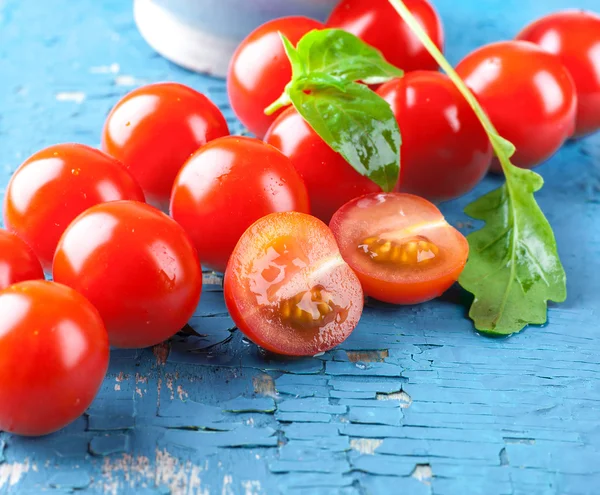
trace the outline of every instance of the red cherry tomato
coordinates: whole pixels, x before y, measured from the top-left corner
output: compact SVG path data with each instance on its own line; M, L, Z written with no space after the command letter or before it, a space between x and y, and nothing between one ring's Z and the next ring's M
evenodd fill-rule
M13 175L7 188L4 205L4 219L7 229L15 233L29 244L46 270L50 270L54 253L60 236L75 217L91 206L105 202L124 199L144 201L143 192L132 176L125 170L119 161L99 150L80 144L59 144L37 152L22 164Z
M160 208L167 209L172 184L176 175L189 156L208 141L229 134L228 126L219 109L205 96L189 87L175 83L159 83L148 85L135 89L118 102L109 115L105 123L102 138L102 147L106 152L119 159L138 181L145 193L148 202Z
M367 43L380 50L388 62L406 71L425 69L436 70L438 66L436 62L387 0L342 0L332 12L327 22L327 27L341 28L357 36ZM441 20L432 5L427 0L404 0L405 5L415 17L438 48L443 51L444 35Z
M227 79L227 89L232 109L247 129L261 139L281 110L269 116L264 114L265 108L275 101L283 92L287 83L292 79L291 66L283 47L279 32L283 34L295 45L309 31L325 28L320 22L304 17L283 17L265 23L250 34L238 47L231 60Z
M148 205L132 201L118 201L95 206L84 212L68 227L59 243L53 265L54 280L74 288L88 298L98 310L106 325L111 345L124 348L140 348L157 344L172 336L184 326L193 314L200 298L202 283L202 275L196 251L182 228L168 216Z
M109 347L107 334L99 314L89 301L72 289L52 282L42 281L29 281L13 285L0 293L0 429L14 434L32 436L49 434L67 425L83 414L93 400L99 389L107 371L109 356Z
M478 98L500 135L512 142L517 150L511 161L516 165L523 168L532 168L552 156L574 132L577 100L574 83L567 70L558 58L532 43L520 41L506 41L486 45L474 51L459 63L456 70ZM499 170L499 165L495 159L493 168Z
M223 272L236 243L247 228L258 219L272 212L292 211L309 212L309 201L305 185L288 158L273 147L253 138L234 136L216 140L203 147L189 159L175 180L171 201L171 215L188 232L198 251L199 256L206 267Z
M369 179L356 172L348 162L338 153L333 150L306 122L292 106L278 117L268 131L265 137L265 141L282 151L290 160L303 179L309 194L312 214L327 223L335 211L351 199L372 192L378 192L382 189Z
M540 19L527 26L517 37L517 39L533 42L550 52L557 55L569 71L574 81L577 90L578 104L575 136L582 136L600 129L600 16L591 12L579 10L573 10L554 13Z
M270 351L284 355L309 356L329 350L344 341L357 325L363 310L363 295L359 280L342 258L332 233L324 223L312 216L295 212L269 214L257 221L243 234L230 259L224 279L224 293L227 306L234 321L240 330L258 345Z
M29 280L44 279L44 275L43 270L39 261L31 249L25 242L15 235L4 230L0 230L0 291L16 283Z
M465 265L469 249L467 241L461 233L447 223L438 209L428 201L417 196L403 193L378 193L355 199L344 206L333 216L330 226L338 243L342 256L359 277L366 295L382 301L397 304L416 304L432 299L442 294L457 280Z
M440 72L426 71L417 71L406 74L403 78L390 81L378 89L377 93L389 103L397 119L402 136L401 159L401 175L398 185L400 191L415 194L437 202L455 198L471 190L487 172L492 158L491 144L480 122L467 102L449 78Z

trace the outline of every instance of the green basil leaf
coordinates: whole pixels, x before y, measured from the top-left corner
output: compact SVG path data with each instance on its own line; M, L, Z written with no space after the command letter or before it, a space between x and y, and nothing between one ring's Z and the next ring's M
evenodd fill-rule
M553 231L535 200L534 195L543 185L543 179L534 172L518 168L508 162L504 166L507 181L502 187L489 193L467 206L465 212L473 218L486 221L484 227L468 236L470 248L469 260L459 280L462 287L473 294L475 298L469 314L479 331L499 335L506 335L520 331L529 324L541 324L547 321L547 301L563 302L566 298L566 276L558 255ZM511 153L514 148L507 140L509 146L504 148Z
M331 76L340 78L346 81L361 81L367 84L378 84L403 75L403 71L387 62L379 51L352 34L340 29L313 30L304 36L297 45L296 50L305 65L307 73L325 73Z
M400 162L400 135L396 119L389 105L379 96L362 84L351 82L346 84L344 92L334 87L317 88L307 92L292 86L288 92L294 106L307 122L333 150L340 153L360 174L368 177L386 191L392 191L398 181Z
M279 35L281 39L287 56L290 62L292 69L292 79L296 79L306 75L306 69L304 61L302 57L298 52L291 42L283 33L279 32Z

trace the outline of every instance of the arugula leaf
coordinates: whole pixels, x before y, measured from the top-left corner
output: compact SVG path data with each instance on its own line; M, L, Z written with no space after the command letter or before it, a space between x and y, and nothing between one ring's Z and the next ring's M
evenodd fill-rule
M354 82L346 84L343 92L332 86L317 87L308 93L293 88L289 95L292 102L297 110L311 126L335 151L340 153L360 174L367 176L385 191L392 191L398 179L399 165L400 135L397 122L391 109L385 101L365 86Z

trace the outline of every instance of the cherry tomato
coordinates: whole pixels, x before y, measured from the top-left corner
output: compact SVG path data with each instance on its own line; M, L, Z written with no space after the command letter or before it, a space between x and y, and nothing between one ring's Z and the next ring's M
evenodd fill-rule
M363 294L359 280L342 258L331 231L324 223L312 216L296 212L285 212L267 215L256 222L243 234L230 259L224 279L224 291L227 307L238 328L256 344L270 351L284 355L309 356L331 349L345 340L357 325L363 310Z
M196 309L201 293L202 275L197 254L188 237L180 226L165 214L147 204L131 201L118 201L97 205L85 211L66 230L59 243L53 265L54 280L69 286L80 292L94 304L105 322L111 345L123 348L140 348L157 344L172 336L186 324Z
M428 201L420 197L404 193L377 193L355 199L345 205L333 216L330 226L339 245L342 256L355 272L362 283L365 294L382 301L397 304L416 304L432 299L442 294L457 280L465 265L469 249L467 241L461 233L447 223L438 209Z
M449 78L440 72L426 71L417 71L406 74L403 78L390 81L378 89L377 93L389 103L397 119L402 136L401 159L401 174L398 186L400 191L415 194L437 202L455 198L471 190L487 172L492 158L491 144L481 124L470 106Z
M24 162L13 175L7 188L4 205L4 221L8 230L14 232L31 247L47 272L51 269L52 259L60 236L75 217L91 206L105 202L124 199L144 201L143 192L132 176L125 170L119 161L99 150L80 144L59 144L37 152Z
M511 161L516 165L523 168L532 168L552 156L574 132L577 101L575 88L572 78L558 57L549 53L532 43L521 41L504 41L486 45L474 51L461 61L456 68L457 72L474 92L501 136L512 142L517 150ZM493 169L499 170L498 162L494 160Z
M380 50L388 62L406 71L425 69L437 70L438 66L436 62L387 0L342 0L332 12L326 24L329 27L341 28L357 36L367 43ZM443 51L444 35L441 20L432 5L427 0L404 0L405 5L415 17L438 48Z
M312 214L327 223L335 211L345 203L354 198L368 193L381 191L381 188L369 179L356 172L348 162L338 153L333 150L306 122L292 106L281 114L269 129L265 137L265 141L282 151L290 160L305 182L309 195Z
M291 66L283 47L279 32L283 34L295 45L309 31L325 28L320 22L304 17L283 17L265 23L250 34L237 48L230 63L227 80L227 89L232 109L247 129L261 139L281 110L269 116L264 114L264 110L282 94L286 85L292 79Z
M269 213L287 211L309 212L309 201L305 185L288 158L272 146L253 138L234 136L215 140L196 152L184 166L175 181L171 201L171 215L188 232L205 266L217 271L224 271L228 260L237 242L246 229L255 221Z
M105 122L102 139L102 147L106 152L119 159L138 181L145 193L148 203L163 209L167 208L173 180L184 163L199 147L216 138L229 134L228 126L219 109L205 96L189 87L175 83L156 83L137 88L121 99L113 109Z
M0 292L0 429L14 434L32 436L49 434L62 428L76 419L88 408L98 391L107 371L109 356L109 347L107 334L99 314L89 301L72 289L56 283L44 281L28 281L15 284Z
M44 279L44 275L43 270L39 261L31 249L25 242L15 235L4 230L0 230L0 291L16 283L29 280Z
M551 14L536 21L529 25L518 35L517 39L536 43L546 50L558 56L573 77L577 92L578 103L575 136L582 136L600 129L600 16L591 12L579 10L571 10Z

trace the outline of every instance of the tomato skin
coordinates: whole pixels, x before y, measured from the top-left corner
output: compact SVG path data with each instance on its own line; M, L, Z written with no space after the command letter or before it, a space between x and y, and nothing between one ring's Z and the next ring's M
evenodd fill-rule
M281 112L281 109L268 117L263 111L282 94L286 85L292 79L291 67L278 32L284 34L295 46L305 33L317 29L324 29L323 23L306 17L292 16L272 20L257 28L238 46L230 62L227 79L227 89L232 109L244 126L258 138L262 138L271 124Z
M360 175L340 154L336 152L312 129L295 109L292 107L285 110L277 119L269 129L264 139L269 144L277 148L285 155L289 157L292 163L305 182L310 199L311 213L318 218L327 223L338 208L353 198L373 192L382 191L379 186L366 177Z
M340 28L350 32L381 51L387 61L407 72L417 70L437 70L438 65L421 43L387 0L342 0L332 12L326 24L329 28ZM406 6L416 18L437 47L443 52L444 36L442 23L437 13L431 4L425 0L403 0Z
M416 304L425 302L441 295L457 280L467 261L469 246L464 236L453 227L446 223L442 214L434 205L425 199L411 194L393 192L367 195L353 200L346 204L333 216L330 225L344 259L356 273L366 295L382 301L394 304ZM439 264L410 264L404 265L378 264L362 250L364 239L378 236L386 240L390 234L412 231L408 237L419 237L434 243L440 250Z
M136 179L143 189L149 204L163 209L167 208L173 180L189 156L209 141L229 134L228 125L220 110L207 97L191 88L177 83L154 83L135 89L122 98L111 111L104 125L102 140L102 147L106 152L120 160Z
M574 132L577 103L575 86L569 73L558 57L549 53L532 43L521 41L503 41L489 44L479 48L468 55L456 67L457 72L476 95L499 133L515 145L517 150L511 161L521 168L531 168L551 157ZM499 163L495 159L492 168L499 171Z
M58 240L66 228L76 216L93 205L109 201L125 199L144 201L144 194L135 180L122 166L117 160L99 150L84 145L67 143L55 145L41 150L30 157L19 167L10 180L4 200L4 220L7 230L17 234L32 248L45 270L49 271Z
M15 235L5 230L0 230L0 291L16 283L29 280L44 279L44 273L41 264L31 249L25 242Z
M229 257L240 237L253 222L270 213L281 211L292 211L309 212L309 200L305 185L288 158L275 148L256 139L247 137L232 136L213 141L202 148L190 158L176 178L173 189L170 209L172 217L185 229L194 243L204 266L220 272L224 272Z
M179 225L165 214L147 204L131 201L118 201L97 205L87 210L70 225L60 240L54 260L53 269L54 280L74 288L90 300L98 310L106 325L111 345L123 348L141 348L157 344L169 338L182 328L192 316L199 302L202 285L202 275L197 253L187 235Z
M0 405L0 429L15 434L29 436L45 435L57 431L81 416L91 403L99 389L108 367L109 353L108 337L100 316L92 304L76 291L56 283L44 281L28 281L16 284L0 292Z
M580 137L600 129L600 16L591 12L579 10L570 10L551 14L529 24L515 39L533 42L539 45L544 49L558 56L573 78L577 91L578 104L575 136Z
M399 79L392 80L379 88L377 93L389 103L397 119L402 136L401 159L401 173L397 191L415 194L435 202L445 201L461 196L470 190L481 180L488 170L492 159L492 149L491 144L481 124L472 109L449 78L440 72L428 71L414 71Z
M358 278L342 258L332 233L325 224L313 216L296 212L278 212L262 217L247 229L238 242L228 264L224 280L224 295L229 312L237 327L256 344L272 352L292 356L310 356L329 350L344 341L357 325L363 310L363 293ZM335 318L319 322L316 327L298 328L283 318L282 305L297 293L308 295L314 290L325 291L336 308ZM304 300L294 304L292 311L303 306Z

